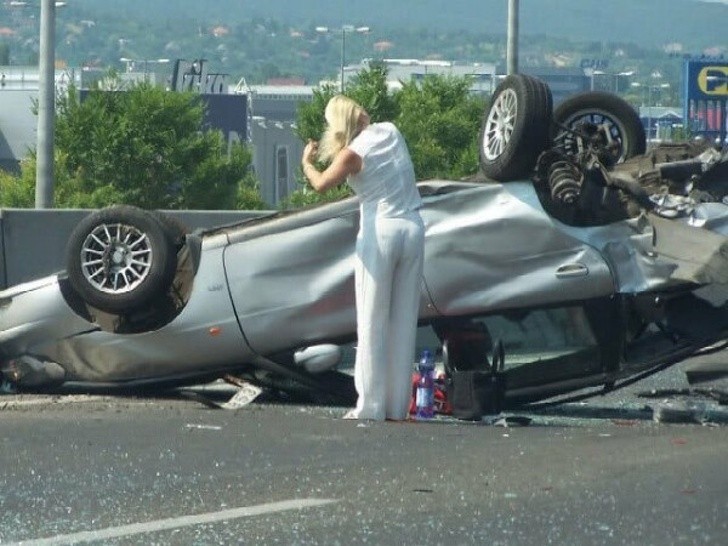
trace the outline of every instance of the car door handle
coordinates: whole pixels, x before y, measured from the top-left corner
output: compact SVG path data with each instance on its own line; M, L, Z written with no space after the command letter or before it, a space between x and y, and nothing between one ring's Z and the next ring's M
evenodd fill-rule
M580 263L569 263L571 264L566 264L559 267L556 272L556 278L567 278L587 276L589 272L588 268L584 265Z

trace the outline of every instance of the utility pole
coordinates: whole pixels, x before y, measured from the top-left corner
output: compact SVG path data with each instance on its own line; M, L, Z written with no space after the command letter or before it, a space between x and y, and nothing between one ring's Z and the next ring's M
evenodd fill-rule
M508 17L507 40L507 74L518 74L518 45L519 23L519 0L508 0Z
M53 206L54 176L54 148L55 100L55 16L56 4L55 0L41 0L40 25L38 123L37 130L37 150L36 173L35 208L49 208Z
M367 34L372 30L367 26L356 27L353 25L348 24L346 25L342 25L340 29L329 29L329 27L322 26L318 26L314 29L319 33L340 32L341 34L341 44L340 67L340 90L342 94L345 90L345 67L346 45L346 32L352 33Z

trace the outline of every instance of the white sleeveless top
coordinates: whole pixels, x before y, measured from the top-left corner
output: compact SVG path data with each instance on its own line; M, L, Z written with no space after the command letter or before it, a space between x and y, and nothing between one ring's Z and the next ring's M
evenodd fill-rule
M414 170L405 140L395 125L389 122L371 124L359 133L347 147L362 158L362 168L358 174L349 177L348 182L358 197L363 208L376 204L377 215L388 217L400 216L419 209L422 203L417 187Z

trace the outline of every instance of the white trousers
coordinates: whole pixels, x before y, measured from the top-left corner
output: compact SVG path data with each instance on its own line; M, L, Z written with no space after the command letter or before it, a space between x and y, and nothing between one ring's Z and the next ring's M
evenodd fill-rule
M411 376L413 367L424 250L424 225L418 212L395 218L384 218L363 210L356 248L355 279L358 342L355 365L355 382L358 398L353 416L362 419L388 419L401 420L407 418L411 391Z

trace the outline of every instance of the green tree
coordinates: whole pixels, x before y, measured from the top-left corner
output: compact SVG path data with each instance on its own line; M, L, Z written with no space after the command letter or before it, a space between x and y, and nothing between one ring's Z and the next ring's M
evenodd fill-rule
M307 102L302 102L298 107L296 113L296 125L294 130L296 135L300 137L302 141L306 142L310 139L319 140L325 127L324 111L327 103L337 93L336 86L326 84L313 90L312 100Z
M325 85L313 90L312 101L300 103L296 113L296 125L294 131L304 143L310 140L319 140L325 127L324 110L330 98L337 94L337 88L332 85ZM280 208L298 208L319 203L335 201L352 194L349 188L343 185L333 188L322 194L317 193L308 183L301 171L297 178L299 189L293 192L281 203ZM319 169L325 166L319 163Z
M399 113L399 108L396 96L389 92L387 85L387 70L385 66L380 64L375 64L368 69L363 70L354 78L347 88L345 94L363 106L369 115L372 122L393 121ZM325 128L324 110L329 100L338 93L337 86L326 84L313 90L313 97L311 101L302 103L298 107L296 115L296 134L304 141L311 139L319 140Z
M398 108L396 98L387 90L387 70L384 65L376 64L360 72L347 87L345 94L363 106L370 116L372 122L391 121L397 116ZM303 141L320 139L325 127L324 111L327 103L338 91L335 86L326 85L314 91L312 101L300 105L297 112L296 132ZM283 205L289 209L316 203L335 201L353 194L351 190L346 184L335 187L322 194L316 193L307 183L301 174L299 181L302 189L295 191ZM324 168L325 164L318 167Z
M198 94L169 92L143 82L127 90L104 91L95 87L82 102L75 88L70 88L68 94L58 100L55 139L55 204L60 207L95 208L120 203L151 209L261 209L266 207L260 196L258 183L251 170L252 154L246 146L239 143L228 146L220 131L201 131L205 108ZM34 184L35 158L32 153L17 180L3 178L2 204L6 206L32 206L32 200L27 202Z
M369 115L372 122L394 121L399 113L399 106L396 96L389 92L387 81L388 72L386 66L381 63L373 63L367 70L363 70L353 78L351 86L346 94L363 106Z
M400 91L390 91L386 85L387 75L386 67L376 64L358 75L347 88L346 94L364 106L373 122L392 121L398 125L408 144L418 180L433 178L461 178L474 174L478 168L477 139L486 101L469 93L470 81L464 78L429 76L418 82L405 83ZM314 91L313 101L299 105L297 113L297 134L302 140L319 139L325 126L324 110L328 100L338 92L334 86L325 86ZM347 185L342 185L321 195L313 191L302 176L299 180L301 188L292 194L284 207L294 207L336 200L352 194Z
M86 99L80 102L74 89L59 101L56 128L57 163L62 166L58 194L65 206L104 206L112 202L129 204L152 209L232 209L242 205L246 208L264 208L260 197L254 202L240 203L243 186L258 187L250 173L251 153L240 144L233 145L230 151L220 131L201 131L205 107L197 93L173 93L146 83L140 83L124 91L105 91L98 88L91 90Z
M399 114L395 121L407 141L418 180L437 178L461 178L475 173L478 168L477 138L485 104L484 100L469 93L470 81L466 78L460 78L431 75L418 82L406 82L397 94Z
M34 206L35 196L35 161L26 159L21 162L21 173L17 176L6 172L0 169L0 207L11 208L30 208Z

